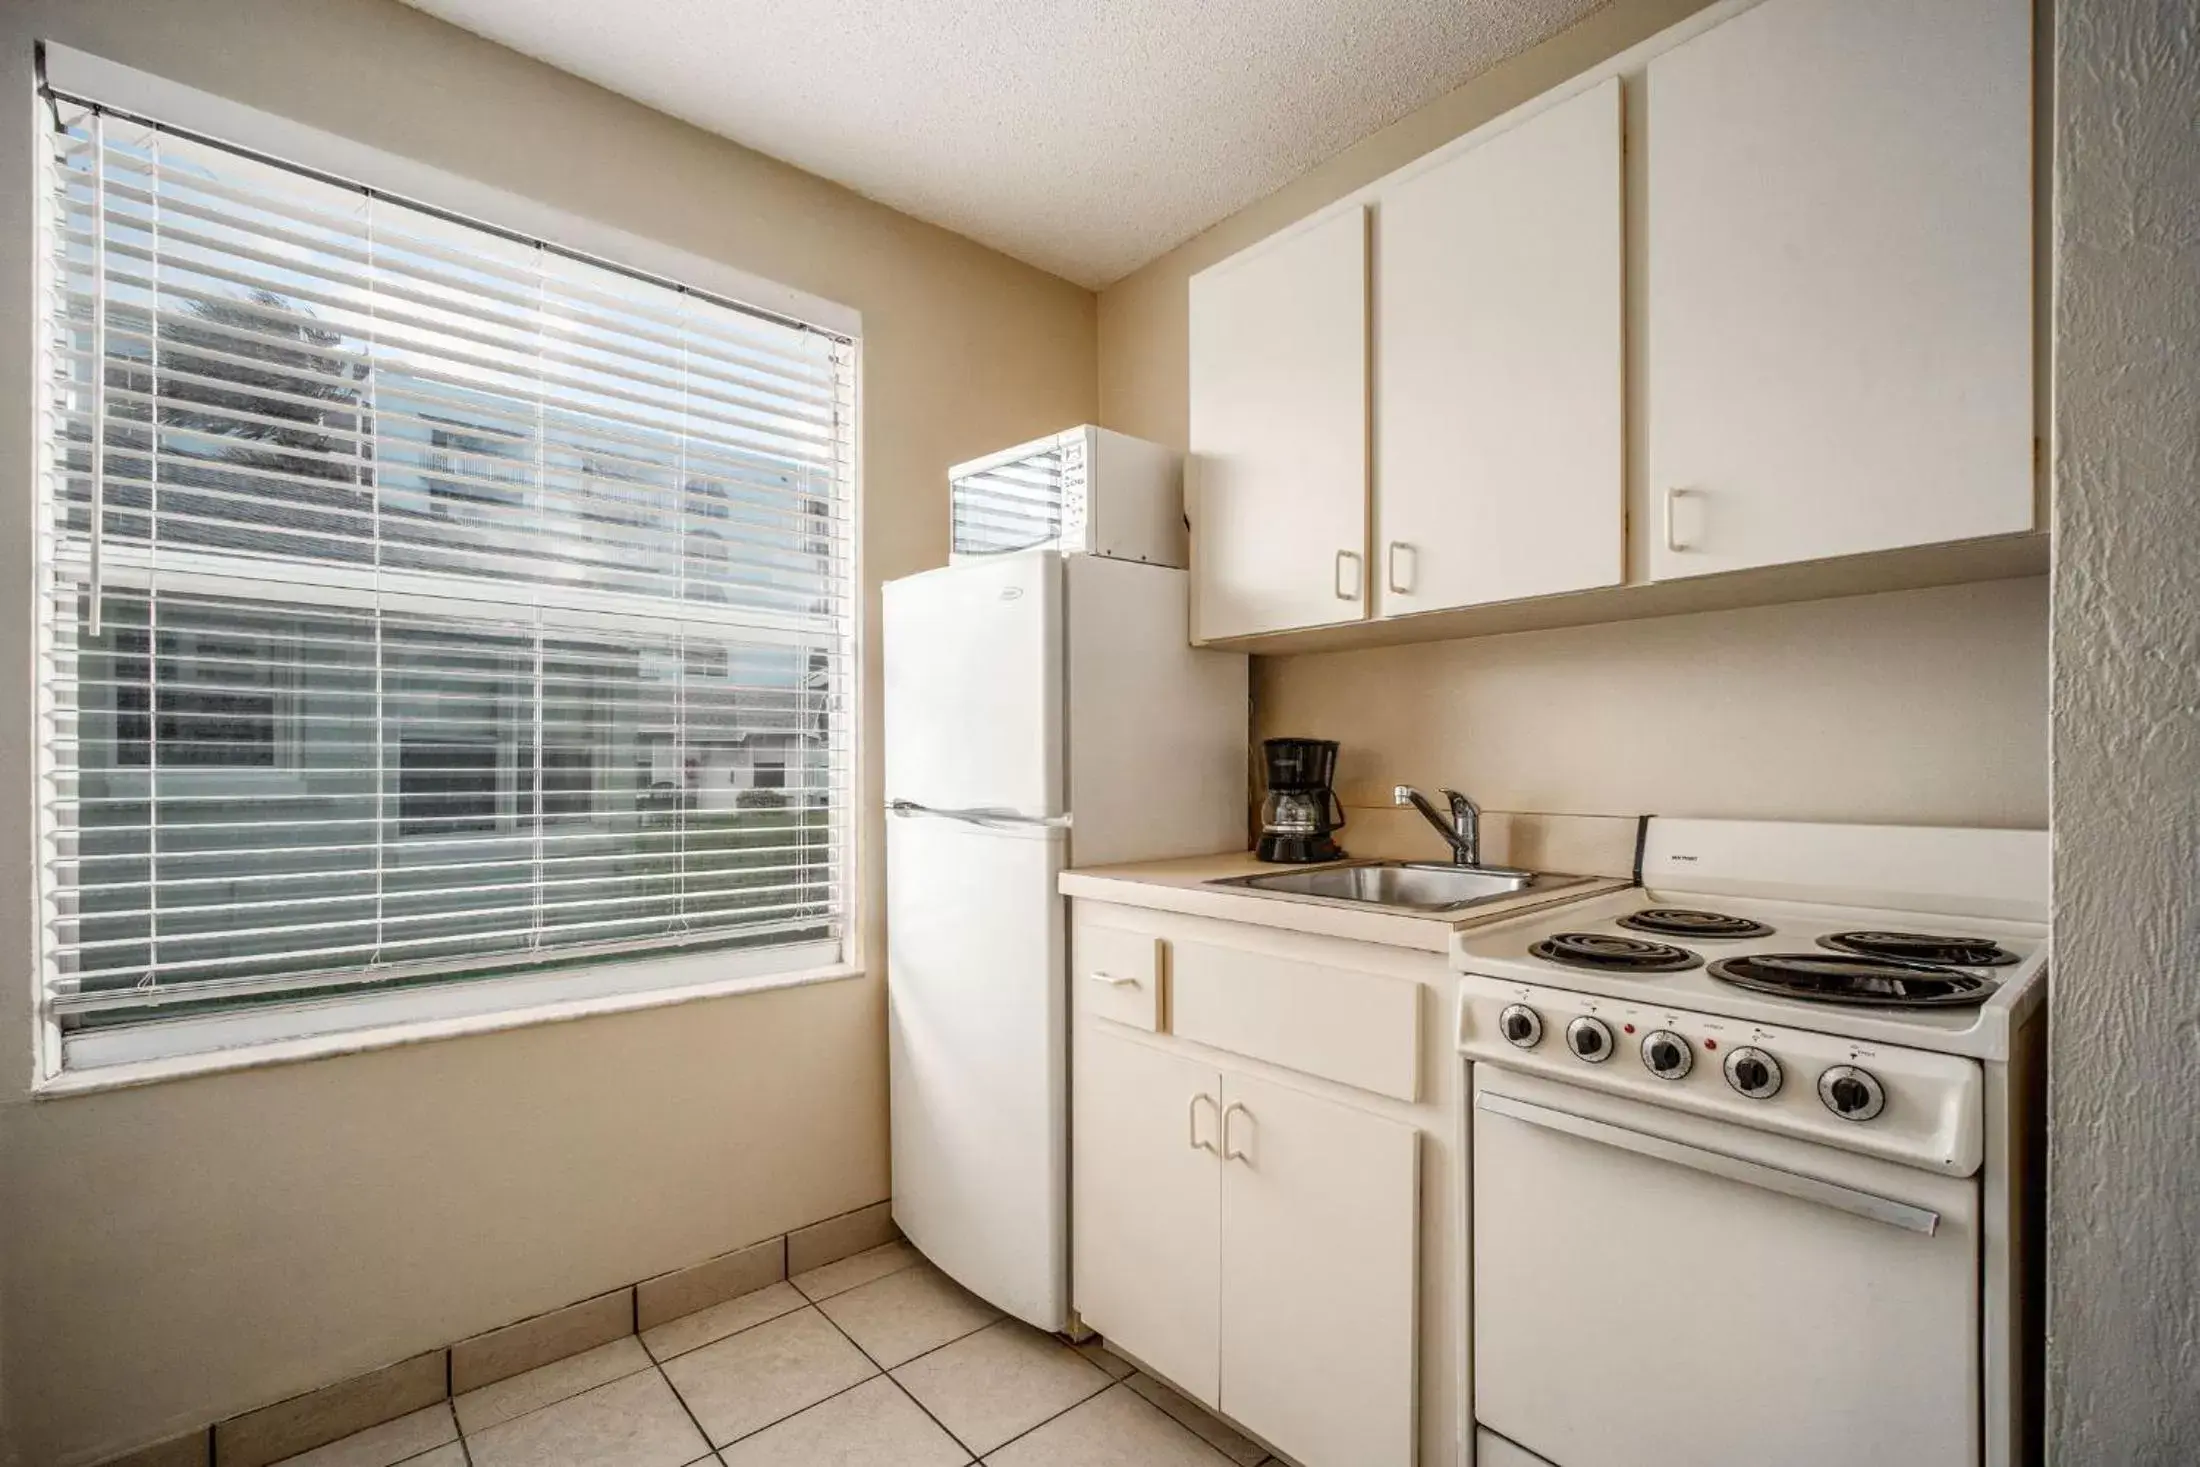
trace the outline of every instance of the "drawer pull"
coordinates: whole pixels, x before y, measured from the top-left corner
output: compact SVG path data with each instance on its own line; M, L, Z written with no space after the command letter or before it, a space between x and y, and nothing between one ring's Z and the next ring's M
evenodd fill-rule
M1208 1150L1211 1154L1215 1154L1215 1146L1210 1142L1201 1140L1198 1133L1197 1116L1199 1104L1204 1101L1211 1107L1216 1103L1213 1098L1201 1093L1195 1093L1190 1099L1188 1107L1188 1141L1191 1148ZM1225 1127L1228 1120L1225 1115Z
M1682 553L1694 550L1698 547L1692 542L1683 542L1679 534L1677 523L1677 504L1683 497L1692 495L1695 491L1684 487L1670 487L1665 491L1663 503L1663 522L1665 546L1670 553Z
M1142 986L1142 979L1133 975L1119 975L1096 970L1088 974L1090 980L1113 987L1129 987L1136 988Z
M1336 552L1333 589L1337 599L1352 602L1359 601L1364 593L1362 569L1362 559L1359 553L1347 549ZM1351 590L1346 590L1345 573L1348 565L1351 570Z
M1244 1115L1248 1123L1256 1123L1256 1119L1242 1102L1232 1102L1222 1111L1222 1159L1244 1161L1250 1164L1251 1157L1249 1151L1233 1148L1230 1141L1232 1116L1238 1114Z
M1411 593L1413 580L1417 578L1418 551L1412 544L1400 541L1389 542L1386 559L1386 585L1392 594L1405 595ZM1401 551L1405 554L1408 574L1402 577L1399 572L1399 559Z

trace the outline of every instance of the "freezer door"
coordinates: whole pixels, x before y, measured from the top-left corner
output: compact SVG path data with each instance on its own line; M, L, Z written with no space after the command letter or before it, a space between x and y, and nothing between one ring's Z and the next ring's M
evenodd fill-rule
M965 563L891 582L883 588L884 776L887 797L945 809L992 809L1039 817L1062 810L1062 710L1061 560L1048 552L1034 552Z
M893 1204L895 1220L923 1255L974 1293L1041 1330L1064 1328L1068 1313L1065 935L1062 902L1055 889L1064 854L1062 831L1038 826L994 830L926 814L889 815L887 933Z

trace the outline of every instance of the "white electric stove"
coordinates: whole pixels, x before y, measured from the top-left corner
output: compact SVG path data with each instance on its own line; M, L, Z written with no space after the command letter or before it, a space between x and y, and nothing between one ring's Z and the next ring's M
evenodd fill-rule
M1471 1066L1473 1396L1481 1461L1580 1467L1826 1467L1878 1461L1913 1467L2013 1467L2036 1451L2036 1245L2029 1195L2037 1190L2048 870L2045 833L1652 819L1645 824L1641 886L1457 933L1452 957L1462 977L1458 1049Z

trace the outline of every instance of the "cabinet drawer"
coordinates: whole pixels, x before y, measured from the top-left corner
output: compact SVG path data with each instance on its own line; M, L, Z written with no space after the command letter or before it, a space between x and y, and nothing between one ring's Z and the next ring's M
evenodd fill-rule
M1403 1100L1418 1100L1420 1087L1421 991L1413 981L1229 948L1178 941L1172 954L1170 1031L1182 1038Z
M1079 930L1073 971L1082 991L1081 1003L1085 1011L1098 1017L1151 1032L1161 1029L1162 1011L1161 994L1165 941L1149 934L1092 924Z

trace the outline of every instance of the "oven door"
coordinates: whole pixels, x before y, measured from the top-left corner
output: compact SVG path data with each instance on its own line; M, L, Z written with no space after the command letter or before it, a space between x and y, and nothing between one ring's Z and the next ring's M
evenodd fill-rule
M1955 1179L1477 1063L1473 1083L1474 1416L1485 1426L1560 1467L1856 1467L1977 1467L1981 1445L1977 1179Z

